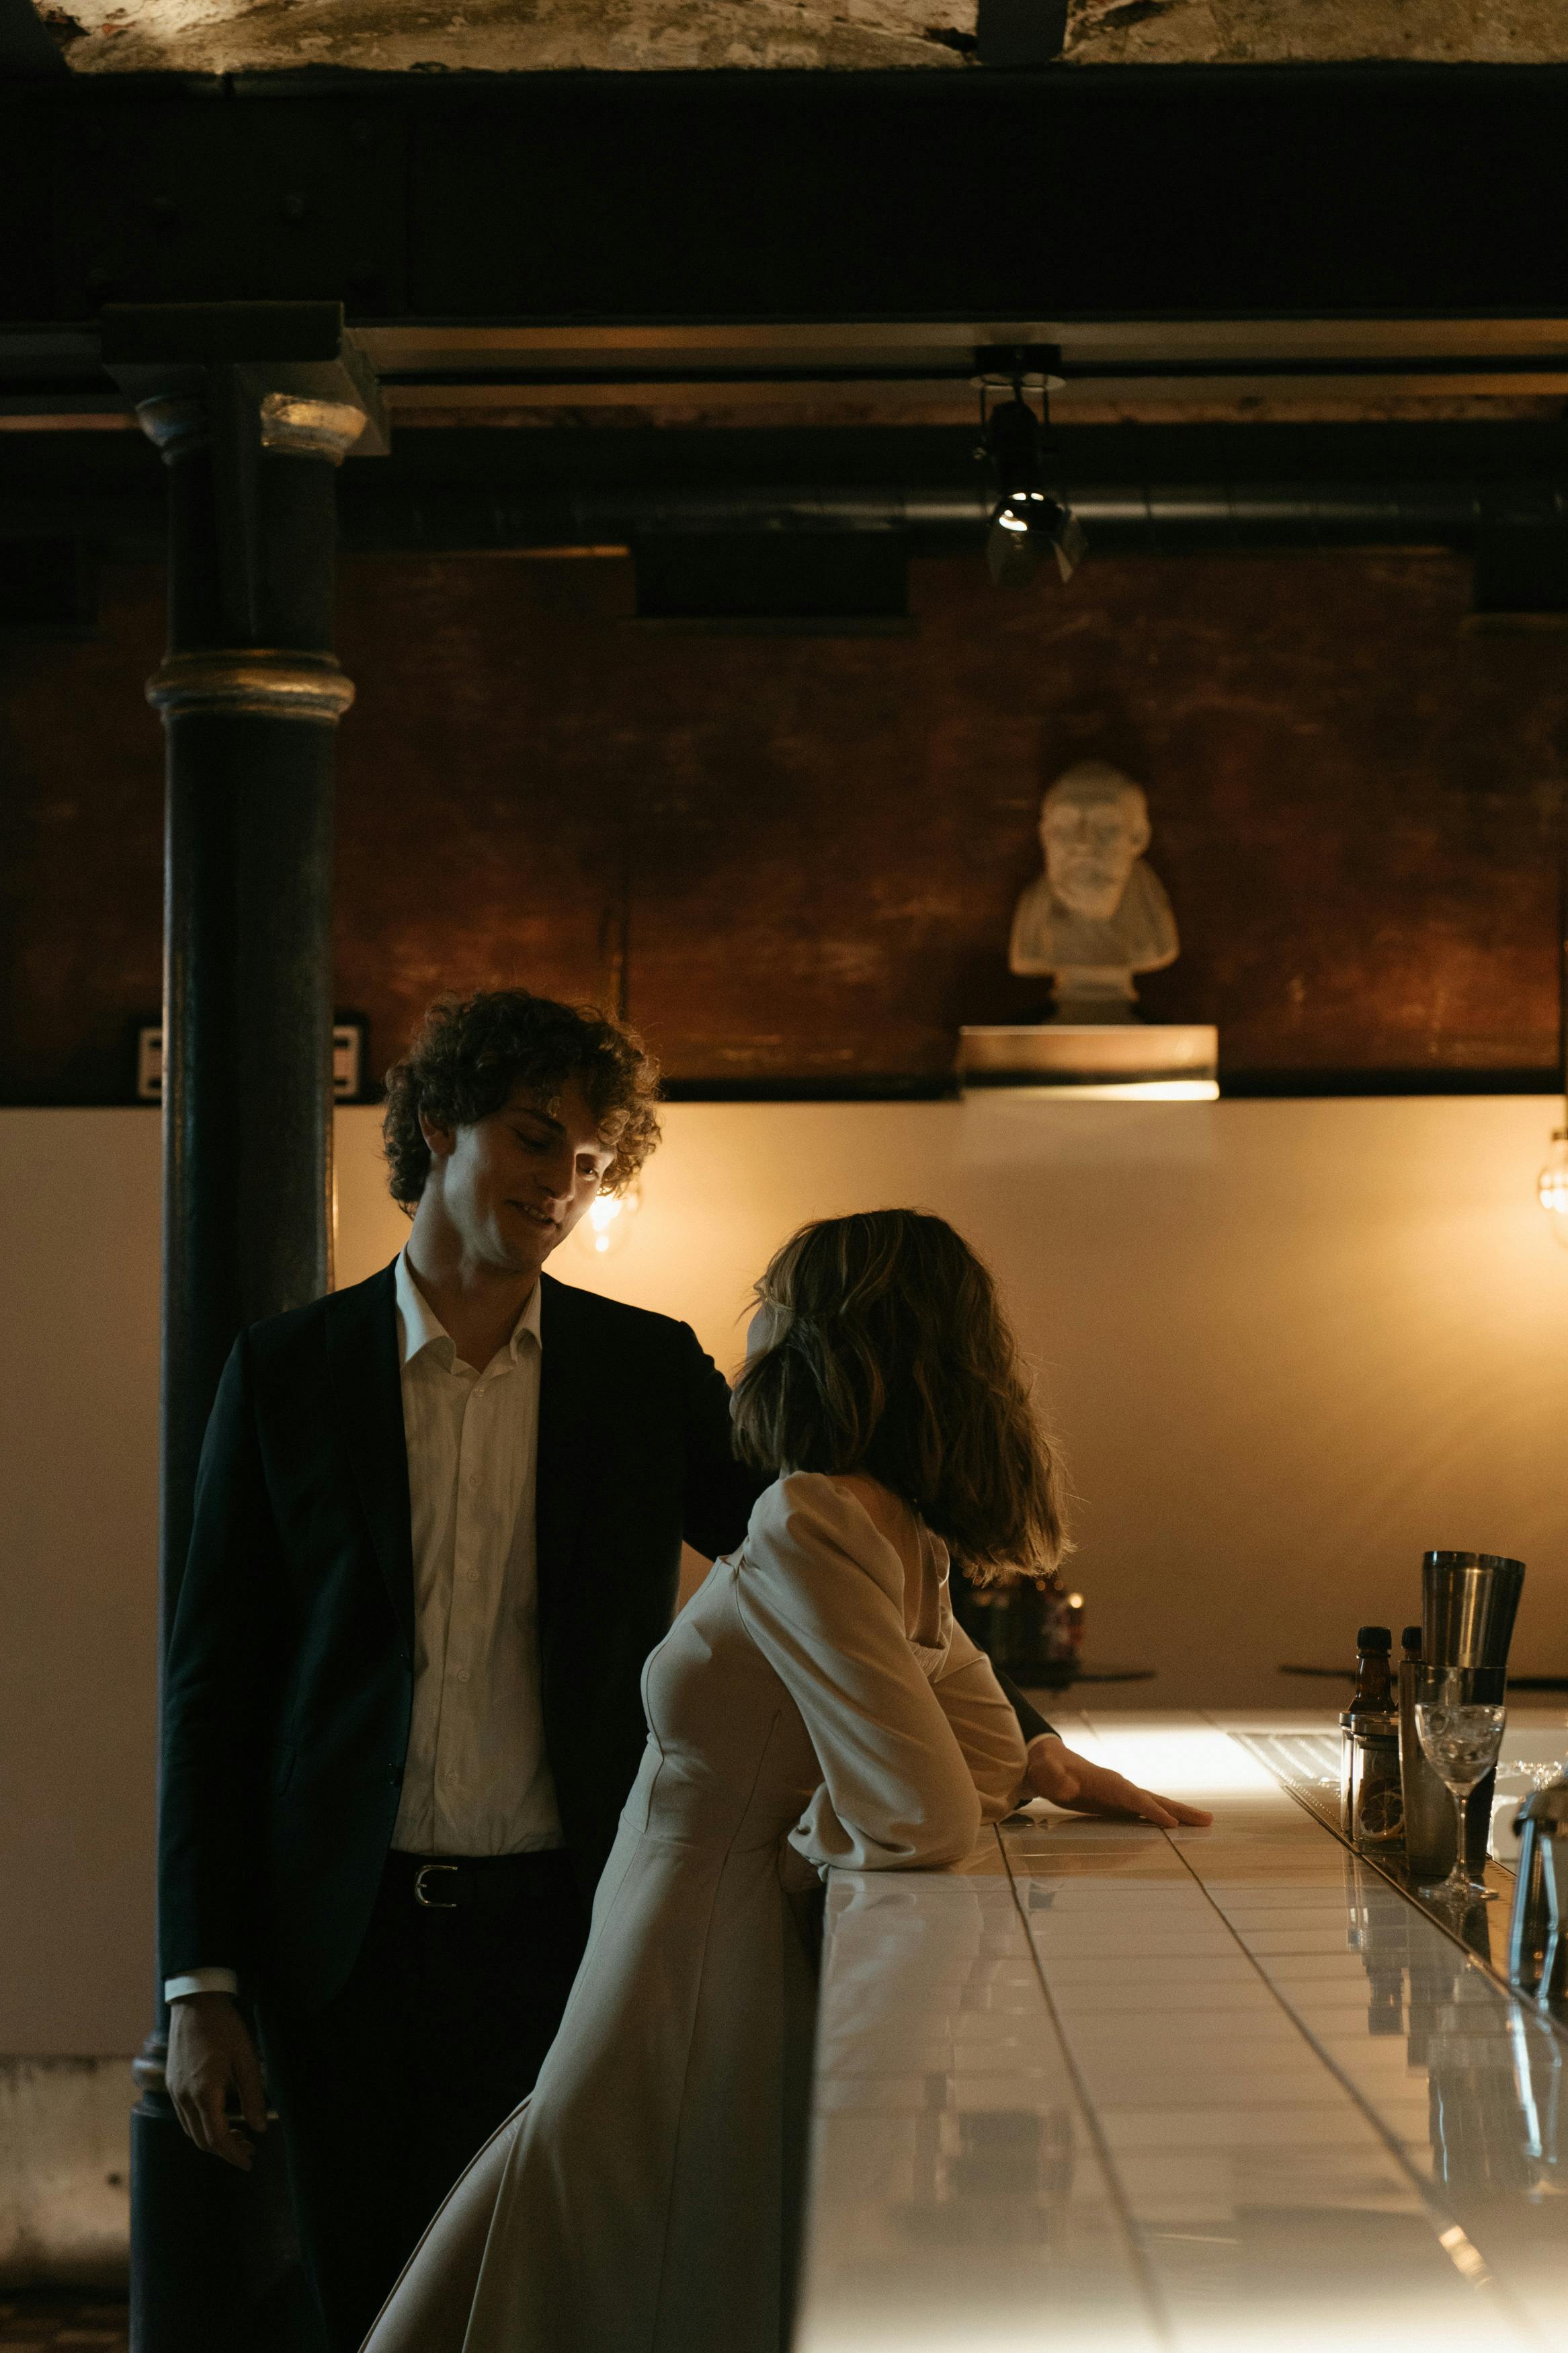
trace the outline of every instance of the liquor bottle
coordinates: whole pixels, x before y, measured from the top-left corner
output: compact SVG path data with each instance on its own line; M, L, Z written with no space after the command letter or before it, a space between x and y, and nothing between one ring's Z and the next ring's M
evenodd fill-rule
M1394 1706L1391 1680L1392 1635L1389 1629L1364 1624L1357 1632L1357 1683L1347 1713L1352 1716L1368 1714L1385 1715Z
M1366 1625L1357 1630L1357 1686L1349 1706L1342 1715L1342 1829L1358 1851L1388 1847L1400 1840L1403 1825L1398 1710L1391 1682L1392 1635L1388 1628Z
M1421 1663L1424 1640L1424 1628L1419 1623L1405 1627L1402 1633L1402 1664L1408 1663L1414 1665Z

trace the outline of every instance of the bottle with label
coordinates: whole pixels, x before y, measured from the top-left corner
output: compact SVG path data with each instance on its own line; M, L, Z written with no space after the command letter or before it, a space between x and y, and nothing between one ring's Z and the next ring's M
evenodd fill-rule
M1403 1799L1400 1774L1399 1715L1391 1680L1392 1635L1388 1628L1367 1625L1357 1630L1357 1685L1349 1707L1341 1716L1342 1744L1341 1791L1342 1832L1359 1851L1373 1851L1397 1844L1403 1830Z
M1388 1713L1394 1705L1391 1668L1392 1635L1388 1628L1367 1625L1357 1630L1357 1679L1355 1692L1347 1713L1351 1715Z

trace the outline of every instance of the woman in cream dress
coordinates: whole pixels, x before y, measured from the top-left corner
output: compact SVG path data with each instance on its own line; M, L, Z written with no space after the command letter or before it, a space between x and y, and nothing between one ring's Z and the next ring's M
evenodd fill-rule
M1062 1544L1051 1455L1037 1430L988 1277L951 1227L915 1212L888 1211L808 1227L778 1254L763 1279L735 1414L742 1451L780 1475L757 1503L743 1546L715 1567L644 1670L649 1743L595 1901L591 1939L559 2033L533 2093L482 2149L439 2211L369 2337L364 2353L780 2353L788 2337L803 2181L815 2004L816 1900L826 1870L935 1869L963 1859L980 1830L1026 1794L1024 1741L987 1662L954 1621L948 1598L949 1539L979 1570L1055 1560Z

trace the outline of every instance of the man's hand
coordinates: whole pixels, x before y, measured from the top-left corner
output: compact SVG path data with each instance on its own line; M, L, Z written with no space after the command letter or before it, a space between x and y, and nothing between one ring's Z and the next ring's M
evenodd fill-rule
M1164 1830L1180 1825L1205 1827L1213 1821L1212 1812L1142 1789L1117 1772L1092 1763L1068 1748L1057 1735L1037 1736L1028 1746L1026 1771L1028 1783L1035 1793L1067 1810L1096 1816L1136 1817Z
M182 2126L197 2147L241 2170L249 2170L253 2159L250 2144L231 2120L237 2111L250 2133L261 2136L267 2129L266 2100L260 2066L255 2045L233 1998L222 1992L184 1996L172 2004L166 2074L167 2087Z

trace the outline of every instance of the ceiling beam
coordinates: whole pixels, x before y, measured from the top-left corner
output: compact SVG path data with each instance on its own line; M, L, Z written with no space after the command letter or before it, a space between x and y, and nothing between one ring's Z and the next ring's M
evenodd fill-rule
M1561 381L1568 353L1568 68L1119 69L1006 73L265 77L206 82L117 76L0 82L0 388L81 393L95 378L94 321L105 302L338 300L413 389L463 375L547 394L552 370L591 382L712 382L713 374L952 381L973 338L1058 340L1069 382L1394 376Z

